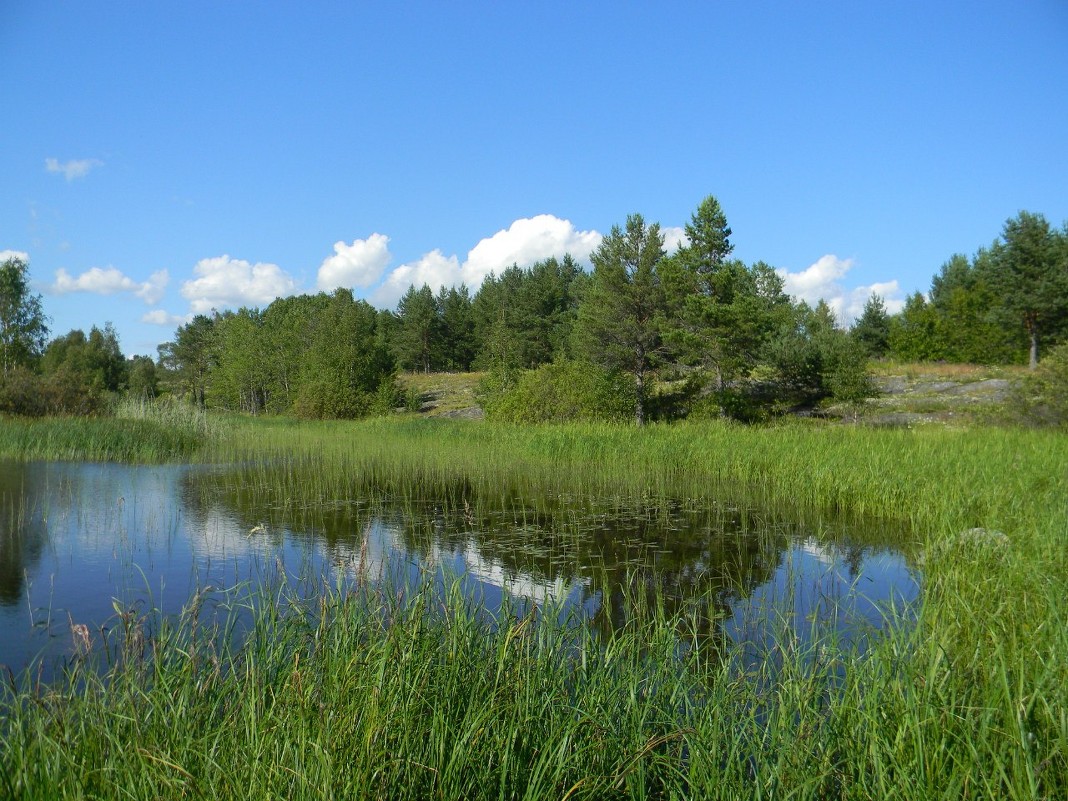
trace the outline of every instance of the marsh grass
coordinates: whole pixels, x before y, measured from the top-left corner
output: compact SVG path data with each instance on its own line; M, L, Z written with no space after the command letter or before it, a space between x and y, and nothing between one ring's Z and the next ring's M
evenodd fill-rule
M6 457L28 460L68 460L138 462L159 462L192 457L205 441L204 434L150 419L76 418L57 418L23 419L4 419L0 424L0 454Z
M506 607L491 616L453 582L429 580L413 587L323 584L316 593L284 584L231 594L214 624L203 624L195 600L178 621L133 617L116 622L106 666L95 664L102 654L74 656L64 681L41 687L27 677L9 682L0 701L0 792L11 798L617 798L1063 798L1068 731L1049 704L1061 676L1054 668L1040 671L1036 695L1021 694L1015 664L994 662L987 670L1007 681L965 682L944 652L929 660L923 633L894 623L866 655L839 647L831 630L814 631L808 638L779 637L764 658L739 661L733 645L686 637L688 612L667 613L641 593L627 598L627 625L608 640L553 608ZM147 628L156 631L147 647L140 638Z
M903 524L903 549L923 571L923 600L915 641L893 653L879 647L868 659L849 664L845 674L881 698L893 663L909 677L890 682L903 714L882 724L896 727L894 737L912 740L909 767L879 768L913 791L900 797L960 797L1058 797L1039 786L1064 787L1068 745L1068 646L1064 600L1068 592L1068 437L1051 433L998 428L891 430L795 425L748 428L716 423L645 428L581 425L531 427L475 426L434 421L389 421L300 431L281 423L269 430L259 429L254 444L240 428L222 446L227 459L268 460L283 471L263 480L283 494L327 499L348 497L364 481L402 497L426 485L454 486L457 506L470 495L605 494L628 498L665 496L738 502L762 509L791 509L798 517L893 521ZM1037 761L1012 749L1021 744L1021 716L1035 725L1027 731L1047 749ZM858 700L847 728L864 742L856 727L874 725L868 717L882 713ZM964 759L958 749L971 751L967 779L950 764ZM969 733L975 726L991 739L980 750ZM883 742L869 747L902 759L906 756ZM975 529L992 533L986 538L968 535Z
M221 435L224 429L222 418L212 417L203 409L171 397L149 399L126 396L116 402L112 411L115 418L123 420L136 420L149 421L192 437L204 439Z
M110 416L92 417L11 418L0 420L0 456L27 460L72 460L147 463L190 459L210 440L224 435L228 423L222 418L213 417L191 405L167 399L153 401L124 397L115 403Z
M905 551L923 573L923 607L906 621L893 619L863 652L839 647L832 632L776 640L766 655L743 659L702 639L680 648L692 618L635 598L638 612L608 638L549 614L503 614L492 621L469 601L432 586L403 598L365 585L354 592L327 585L309 601L291 598L284 586L250 596L243 607L255 622L247 639L201 634L188 613L179 624L160 623L145 658L117 660L104 672L76 660L68 680L45 686L13 682L4 699L0 791L12 797L421 798L1065 798L1068 790L1068 437L1057 433L992 428L901 430L795 425L748 428L717 423L636 428L592 425L516 427L408 419L354 423L300 423L279 420L235 421L205 442L203 458L242 466L236 478L251 501L284 515L351 502L367 487L415 505L429 487L440 488L451 511L520 498L617 497L623 502L660 497L731 502L812 518L875 519L901 524Z

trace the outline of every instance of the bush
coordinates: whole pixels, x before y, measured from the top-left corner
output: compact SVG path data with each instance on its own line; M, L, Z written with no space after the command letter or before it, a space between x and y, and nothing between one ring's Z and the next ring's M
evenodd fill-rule
M30 370L22 366L16 366L5 373L0 373L0 414L36 417L45 414L46 409L41 386L41 379Z
M488 419L519 423L530 423L573 420L627 421L633 419L635 402L635 386L623 374L607 372L589 363L569 360L560 360L533 370L509 375L490 375L480 385L480 399Z
M17 366L0 377L0 414L29 417L56 416L96 416L106 413L110 396L92 377L88 372L62 365L52 373L42 376L34 373L25 367Z
M297 417L305 419L355 419L365 416L371 411L375 396L353 388L341 380L333 380L331 376L305 382L301 387L293 404L293 411Z
M1068 342L1050 350L1037 367L1021 381L1011 397L1010 404L1017 417L1030 424L1049 426L1068 426Z
M403 404L405 409L410 412L417 413L422 409L422 395L416 388L412 387L404 391L403 400Z

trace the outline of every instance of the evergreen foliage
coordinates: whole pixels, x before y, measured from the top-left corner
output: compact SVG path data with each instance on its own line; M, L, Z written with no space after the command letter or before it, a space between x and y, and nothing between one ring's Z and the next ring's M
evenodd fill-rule
M537 262L526 269L513 265L498 277L492 273L486 278L475 297L472 306L477 355L474 364L483 369L532 369L569 354L571 332L577 315L576 285L583 273L570 255L565 254L562 259L551 258Z
M1002 241L995 244L986 263L985 276L998 298L996 313L1009 324L1022 327L1027 336L1029 363L1032 369L1038 365L1040 345L1056 337L1068 315L1068 244L1064 241L1068 233L1056 233L1042 215L1021 211L1017 216L1006 221L1002 234Z
M890 319L889 352L895 359L1000 364L1029 362L1033 369L1039 362L1042 349L1068 338L1068 229L1054 230L1042 215L1021 211L1017 216L1006 221L1000 238L987 248L981 248L971 260L960 254L953 255L933 278L928 300L918 293L908 299L904 310Z
M394 369L421 372L487 370L480 394L489 415L511 420L614 419L621 398L627 398L634 421L713 415L755 420L792 409L807 409L832 402L858 404L874 392L865 361L886 356L905 361L943 361L993 364L1028 361L1036 367L1045 349L1068 339L1068 227L1056 230L1040 215L1024 211L1006 221L1000 238L971 257L954 254L933 277L929 295L913 293L900 313L889 315L884 299L874 293L849 332L842 330L824 301L813 308L786 295L782 275L764 261L748 265L731 257L733 232L718 199L708 195L691 215L681 247L667 255L660 227L635 214L611 230L591 256L592 272L586 272L568 254L490 274L473 295L467 287L410 286L395 311L375 309L346 290L276 299L269 306L196 315L159 348L158 363L144 356L124 361L112 328L71 331L45 347L48 330L40 299L28 290L26 264L10 258L0 268L0 412L10 414L99 413L113 394L126 391L143 400L170 393L200 408L321 418L352 418L420 403L418 398L404 399L394 383ZM618 382L625 376L631 387L623 392Z
M620 371L630 375L635 385L634 419L639 426L646 421L649 386L665 352L661 334L664 299L659 270L664 255L663 238L658 223L647 225L640 214L628 216L625 230L615 227L591 256L594 272L579 313L576 331L577 351L607 371Z
M465 372L470 370L475 356L475 333L472 300L466 284L459 287L441 288L437 297L437 305L440 315L442 336L439 357L440 367L445 370Z
M420 288L411 285L399 302L397 314L397 325L393 335L392 343L397 364L402 369L428 373L437 366L442 343L442 325L435 296L429 286L425 284Z
M870 358L878 358L885 355L889 348L890 318L887 312L883 298L877 294L873 293L865 304L864 310L851 329L851 335Z

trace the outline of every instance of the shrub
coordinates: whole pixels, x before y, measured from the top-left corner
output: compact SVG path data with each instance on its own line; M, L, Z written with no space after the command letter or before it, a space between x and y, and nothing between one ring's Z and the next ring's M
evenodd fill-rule
M635 401L635 386L624 375L605 371L589 363L569 360L560 360L529 371L524 371L513 378L506 376L487 377L479 388L487 418L518 423L530 423L571 420L627 421L633 418Z
M1068 343L1064 343L1050 350L1037 367L1020 382L1010 399L1010 405L1018 417L1030 424L1053 426L1068 426Z
M16 366L4 373L0 373L0 414L34 417L43 415L46 411L41 385L41 379L26 367Z

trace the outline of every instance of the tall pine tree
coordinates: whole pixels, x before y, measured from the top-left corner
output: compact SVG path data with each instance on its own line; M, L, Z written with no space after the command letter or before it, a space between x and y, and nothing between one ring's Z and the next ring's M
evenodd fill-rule
M594 271L579 313L575 334L577 351L605 369L622 371L633 377L636 393L634 413L635 422L640 426L646 422L649 386L663 353L660 329L664 306L659 270L664 255L663 238L658 224L647 225L640 214L628 216L624 231L616 225L591 256Z

